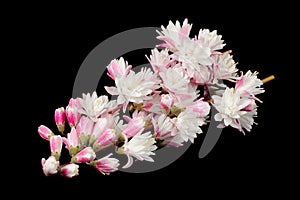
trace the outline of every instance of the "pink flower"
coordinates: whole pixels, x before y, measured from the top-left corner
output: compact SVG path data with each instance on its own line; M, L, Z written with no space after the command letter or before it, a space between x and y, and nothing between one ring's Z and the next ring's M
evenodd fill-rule
M40 125L38 128L38 132L40 136L44 139L49 140L50 137L54 135L54 133L47 127L43 125Z
M93 161L96 157L96 155L93 149L91 148L93 147L86 147L83 149L72 158L72 161L79 163L83 163Z
M76 126L78 122L80 117L80 113L78 111L79 107L80 109L80 104L78 100L78 99L71 98L69 101L69 103L67 107L66 108L66 112L65 110L67 120L69 124L70 127Z
M57 169L59 165L59 160L58 162L54 156L50 156L47 160L44 158L42 158L41 162L43 171L46 176L53 174L56 174L57 173Z
M65 128L65 111L63 107L61 107L55 110L55 120L57 127L59 131L59 132L63 133Z
M60 135L57 135L50 137L50 143L51 155L55 157L58 160L60 156L62 148L63 140L62 142L62 137Z
M113 154L111 152L110 154L102 158L95 161L93 161L93 166L100 172L105 175L109 175L112 172L114 172L118 170L119 162L119 160L115 158L111 158L109 157Z
M79 165L72 163L70 164L68 164L62 167L61 170L61 174L66 177L69 178L71 178L75 176L79 175Z

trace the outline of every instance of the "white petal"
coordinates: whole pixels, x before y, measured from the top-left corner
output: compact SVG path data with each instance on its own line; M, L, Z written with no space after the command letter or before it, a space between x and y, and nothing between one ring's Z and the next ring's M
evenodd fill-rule
M132 166L133 162L133 158L131 156L127 155L128 160L127 163L121 168L130 168L128 167Z

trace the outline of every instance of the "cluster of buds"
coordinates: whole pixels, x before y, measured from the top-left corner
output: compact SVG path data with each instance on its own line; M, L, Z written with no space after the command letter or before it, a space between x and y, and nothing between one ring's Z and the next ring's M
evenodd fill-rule
M201 29L196 37L189 36L192 25L186 19L181 25L177 20L175 24L170 21L166 28L162 26L162 30L157 38L163 42L151 51L151 55L147 57L152 68L143 68L138 72L133 71L132 66L122 57L112 60L107 67L107 74L114 82L115 86L105 86L106 91L112 96L116 96L115 100L111 100L107 95L99 95L95 92L83 94L80 98L71 98L68 105L55 110L55 121L59 134L56 134L44 125L38 126L38 132L42 138L49 141L51 154L47 159L42 158L42 168L45 175L58 174L70 178L79 174L79 165L84 163L89 165L105 175L117 171L120 164L119 160L113 157L113 153L127 156L128 162L121 167L126 168L131 166L135 160L153 162L156 149L168 146L179 147L189 141L193 143L198 134L202 133L201 127L209 122L212 106L218 111L213 117L219 123L218 127L222 128L230 126L245 134L245 131L251 131L257 112L257 104L263 102L256 96L264 92L263 83L272 80L274 75L262 80L257 77L258 73L249 71L245 73L239 71L230 51L220 51L225 45L221 35L207 29ZM63 146L68 150L70 159L69 163L59 163ZM100 152L111 147L115 150L104 156L100 156ZM128 115L124 115L126 111L130 111Z

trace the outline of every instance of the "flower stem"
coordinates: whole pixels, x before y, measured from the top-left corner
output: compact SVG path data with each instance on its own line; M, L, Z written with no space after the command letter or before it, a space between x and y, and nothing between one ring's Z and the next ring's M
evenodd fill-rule
M271 75L263 79L262 80L263 83L266 83L276 78L275 77L274 75Z

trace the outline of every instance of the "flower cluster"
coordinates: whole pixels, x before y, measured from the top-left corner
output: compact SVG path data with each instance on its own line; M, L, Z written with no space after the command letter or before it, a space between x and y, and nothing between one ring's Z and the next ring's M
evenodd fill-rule
M119 160L113 157L113 153L122 154L128 157L128 161L122 168L129 168L136 160L154 162L153 157L156 149L168 146L178 147L189 141L193 143L198 134L202 133L201 127L209 122L211 107L215 108L218 112L212 117L219 122L218 128L230 126L245 134L245 131L250 131L254 123L254 118L257 114L257 102L262 102L257 96L265 91L262 87L263 81L257 77L257 72L248 71L244 73L239 71L230 51L221 51L225 45L221 35L207 29L201 29L195 37L189 37L192 26L186 19L181 25L177 20L175 24L170 21L167 27L162 27L157 38L161 41L151 52L147 58L152 68L143 68L137 72L133 71L132 66L122 57L112 60L107 67L107 75L114 80L114 86L105 86L106 91L112 96L116 96L115 100L109 99L108 95L99 95L95 92L85 94L77 98L71 98L68 105L55 109L55 123L60 134L56 134L46 126L42 125L38 127L38 132L43 139L48 140L50 144L51 154L47 159L42 158L42 169L46 176L57 173L69 178L79 174L79 167L81 163L86 163L105 175L117 171L120 164ZM60 158L63 146L69 151L70 163L60 163ZM103 157L98 158L98 152L113 146L114 151ZM129 114L125 115L126 110Z

